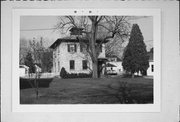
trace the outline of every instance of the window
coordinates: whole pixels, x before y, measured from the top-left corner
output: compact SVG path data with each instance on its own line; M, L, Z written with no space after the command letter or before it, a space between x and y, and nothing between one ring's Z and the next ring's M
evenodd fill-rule
M86 70L88 68L87 64L87 60L83 60L82 62L83 70Z
M76 52L77 48L76 49L76 44L68 44L68 52Z
M154 65L151 65L151 71L154 72Z
M74 70L75 68L75 62L74 64L75 61L74 60L70 60L70 70Z

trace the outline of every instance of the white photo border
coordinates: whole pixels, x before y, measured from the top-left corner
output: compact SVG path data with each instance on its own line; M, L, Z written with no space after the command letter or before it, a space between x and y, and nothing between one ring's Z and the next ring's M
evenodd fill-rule
M12 26L13 24L12 49L12 104L12 112L160 112L161 110L161 106L160 102L161 98L161 10L159 9L13 9ZM23 16L62 16L64 15L75 15L79 16L86 15L97 15L122 16L120 15L129 16L152 16L153 18L153 34L154 56L154 70L153 93L153 104L60 104L56 105L52 104L36 104L24 105L20 104L20 99L19 76L19 57L20 23L20 17Z

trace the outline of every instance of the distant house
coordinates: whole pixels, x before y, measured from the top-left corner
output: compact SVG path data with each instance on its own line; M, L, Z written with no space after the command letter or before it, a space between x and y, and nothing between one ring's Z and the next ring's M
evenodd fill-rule
M110 56L107 57L108 61L106 64L107 64L106 68L107 70L107 72L112 73L110 72L114 73L121 74L123 73L122 60L118 57L114 55ZM107 65L109 64L111 64L111 65Z
M154 65L153 56L153 52L148 52L149 60L149 68L147 70L147 75L149 76L153 76L154 74Z
M29 72L29 67L25 65L20 65L19 68L19 73L20 77L23 77L28 76Z
M52 50L53 48L53 69L52 69L54 73L59 74L61 70L62 67L64 67L67 72L70 73L90 73L92 69L92 61L90 57L91 56L89 56L83 52L85 50L80 44L79 40L74 36L70 36L69 38L60 38L55 41L50 47ZM98 64L101 65L102 65L104 60L106 60L105 53L105 46L103 43L101 46L100 53L98 59ZM100 41L101 40L96 40L96 43L99 43ZM89 41L87 40L82 40L85 41Z
M113 56L109 56L107 57L108 61L106 64L110 64L109 66L107 65L106 70L107 68L107 72L114 73L116 72L118 75L119 73L119 75L124 73L124 70L122 64L122 60L116 56L114 54ZM149 60L149 68L147 70L147 76L153 76L154 72L154 65L153 56L153 52L148 52ZM139 73L135 73L135 75L142 75Z

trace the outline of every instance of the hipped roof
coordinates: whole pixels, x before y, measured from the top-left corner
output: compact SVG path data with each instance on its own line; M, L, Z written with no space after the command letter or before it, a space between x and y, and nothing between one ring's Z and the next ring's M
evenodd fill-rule
M50 47L50 48L54 49L58 46L63 42L79 42L79 40L75 38L60 38L56 40ZM97 39L96 42L99 43L103 40L100 39ZM84 42L88 42L88 40L86 39L82 39ZM103 43L106 43L110 40L107 40Z

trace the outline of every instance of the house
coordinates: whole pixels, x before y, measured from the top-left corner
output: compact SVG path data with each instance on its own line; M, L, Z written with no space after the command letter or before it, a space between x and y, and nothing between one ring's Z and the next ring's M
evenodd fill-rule
M151 52L148 52L149 60L149 68L147 70L147 75L149 76L153 76L154 74L154 65L153 56L153 52L149 51Z
M20 65L19 68L19 76L22 77L28 76L29 72L29 67L25 65Z
M110 56L107 57L108 61L106 64L106 67L107 73L110 72L108 73L118 74L119 75L123 73L122 60L118 57L114 55Z
M122 60L116 56L114 54L113 56L109 56L107 57L108 61L106 64L107 66L106 65L107 74L108 72L113 74L117 73L119 75L123 74L124 72L122 64ZM147 70L147 76L153 76L154 72L154 65L153 56L153 52L149 51L151 52L148 52L149 60L149 68ZM142 75L139 73L135 73L135 75Z
M50 47L52 50L53 48L53 67L52 71L57 75L59 75L60 72L62 67L64 67L67 72L70 73L90 73L92 70L92 61L90 57L87 53L84 53L85 48L81 45L80 44L79 40L74 36L71 35L69 38L60 38L55 41ZM105 60L106 60L105 53L105 46L103 43L101 46L100 53L98 57L98 64L102 65ZM96 43L100 43L101 40L96 40ZM84 39L83 41L89 41Z

